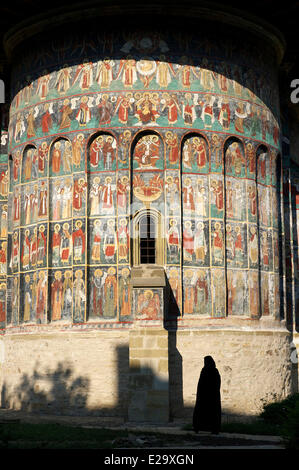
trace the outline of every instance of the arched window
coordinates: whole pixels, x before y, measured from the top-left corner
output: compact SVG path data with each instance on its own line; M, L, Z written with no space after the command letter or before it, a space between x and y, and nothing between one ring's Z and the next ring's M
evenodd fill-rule
M155 264L156 260L156 226L154 218L149 212L145 213L140 219L139 224L139 229L140 243L139 247L140 251L140 264Z
M163 265L165 254L164 239L162 231L162 216L160 212L154 209L144 209L136 214L133 220L133 265L136 266L143 264L150 264Z

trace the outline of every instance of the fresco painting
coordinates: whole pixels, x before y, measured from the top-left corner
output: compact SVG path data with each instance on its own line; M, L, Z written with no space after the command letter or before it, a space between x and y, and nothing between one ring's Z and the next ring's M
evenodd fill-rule
M73 271L68 269L66 270L53 270L51 273L50 286L51 304L51 321L70 321L72 318L73 294Z
M0 326L52 322L130 322L134 320L159 321L163 320L164 294L156 288L133 289L131 283L131 267L133 263L131 218L145 210L157 214L165 250L164 267L171 291L181 317L208 316L220 318L230 315L244 316L279 315L279 277L280 261L278 256L280 207L277 186L277 154L279 150L279 127L275 115L276 104L261 62L261 72L258 77L232 53L234 74L229 74L225 63L201 54L191 62L178 45L178 53L171 58L160 52L149 57L129 55L133 44L126 42L118 45L124 56L116 58L107 52L105 58L93 57L58 67L46 73L40 70L38 79L32 78L17 89L10 111L9 139L6 153L12 156L9 165L0 163ZM263 96L256 96L260 76L269 85L262 88ZM6 285L8 293L6 301L3 292ZM112 35L115 44L121 39Z
M163 319L163 307L164 303L163 298L163 290L158 288L152 289L134 289L133 296L134 314L137 320L149 320L154 321Z
M89 297L89 320L93 321L109 319L115 319L117 310L118 299L116 269L115 267L100 266L90 271L91 279ZM127 317L128 307L130 304L130 298L129 285L127 282L125 288L124 298L128 303L127 307L124 305L125 312ZM125 272L121 274L124 278L130 274Z

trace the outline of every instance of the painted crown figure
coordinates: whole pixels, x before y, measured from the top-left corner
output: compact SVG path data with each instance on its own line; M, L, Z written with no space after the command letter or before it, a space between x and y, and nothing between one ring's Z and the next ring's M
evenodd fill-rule
M24 374L53 374L59 363L68 363L74 375L85 377L89 383L83 409L74 403L67 408L59 395L53 405L54 412L108 415L134 421L167 421L190 416L196 386L198 362L211 353L223 375L223 408L227 414L256 415L262 400L288 395L293 390L289 349L296 313L287 302L294 285L287 251L291 245L282 242L289 215L284 193L286 160L283 152L278 71L285 47L280 32L264 22L259 30L252 19L227 11L224 21L221 12L193 4L188 32L180 21L183 6L174 8L175 26L167 28L150 21L154 6L142 6L149 16L145 24L134 7L131 18L124 6L119 8L128 20L120 27L104 2L95 9L82 5L80 9L66 7L65 27L60 27L46 16L38 23L31 17L24 26L26 41L16 30L6 34L5 51L11 59L11 73L8 142L1 153L0 194L1 235L0 306L1 339L6 349L0 380L5 389L4 406L24 407L14 394L20 368ZM39 362L31 352L39 348ZM192 15L202 22L198 29Z

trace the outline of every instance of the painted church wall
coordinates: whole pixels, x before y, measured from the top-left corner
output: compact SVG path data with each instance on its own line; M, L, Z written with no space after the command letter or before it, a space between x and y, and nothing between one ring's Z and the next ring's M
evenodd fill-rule
M24 59L23 65L31 78L25 87L17 66L20 83L15 83L16 92L10 109L9 150L13 159L10 171L9 200L12 208L8 228L7 242L9 299L7 324L40 323L130 322L136 301L130 282L130 272L135 254L133 247L134 216L148 210L158 214L163 241L163 265L181 317L242 315L246 317L271 314L279 303L277 289L279 265L275 248L279 229L275 173L275 157L279 151L278 105L271 70L273 64L264 64L259 54L245 64L240 50L227 39L228 56L220 62L215 52L197 48L192 60L183 54L184 46L169 36L163 35L163 46L149 33L148 38L136 38L131 45L114 34L110 51L94 54L85 41L87 60L75 56L61 62L58 51L52 51L42 69L38 51ZM152 44L151 54L146 54L147 44ZM122 57L117 57L115 50L122 50ZM268 291L260 291L263 281ZM189 47L194 46L195 39L191 37ZM153 291L153 299L161 294Z

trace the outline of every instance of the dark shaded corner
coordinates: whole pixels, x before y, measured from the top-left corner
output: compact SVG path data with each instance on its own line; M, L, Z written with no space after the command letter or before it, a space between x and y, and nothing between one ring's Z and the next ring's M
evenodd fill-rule
M180 316L180 312L177 300L166 276L166 296L164 318L164 327L168 332L168 356L169 378L169 421L171 422L184 417L183 386L183 359L177 347L177 341L178 319Z

